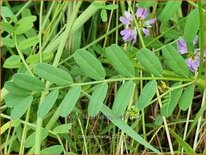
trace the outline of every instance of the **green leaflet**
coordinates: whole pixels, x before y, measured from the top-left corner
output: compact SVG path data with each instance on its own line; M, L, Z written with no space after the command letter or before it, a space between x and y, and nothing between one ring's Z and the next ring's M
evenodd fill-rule
M105 78L106 74L104 69L102 65L98 60L98 59L93 56L92 54L87 51L83 49L80 49L76 51L74 55L74 59L75 61L84 73L89 77L95 80L103 80Z
M33 23L24 23L26 24L22 24L16 27L15 29L15 33L19 35L20 34L22 34L26 32L32 28L33 27Z
M189 144L184 141L186 140L184 140L177 134L173 131L174 130L169 129L171 135L177 140L178 144L182 146L186 152L186 154L196 154L196 152L191 148Z
M33 100L33 96L27 96L23 98L22 98L20 102L16 102L16 103L13 108L11 112L11 118L14 119L19 119L26 111L30 106Z
M178 101L182 94L183 88L179 88L177 89L176 89L172 91L171 92L171 96L170 94L169 99L167 103L163 104L162 108L161 109L161 115L162 115L166 117L167 117L171 116L175 108L178 103ZM176 82L176 83L171 86L174 87L181 85L181 82Z
M192 43L198 31L200 26L200 22L199 17L198 9L194 9L196 10L192 10L187 17L184 29L184 36L183 36L185 41L188 43Z
M118 72L124 76L129 77L134 77L135 75L135 71L134 67L132 63L121 48L118 45L114 44L106 48L106 55L108 59L109 59L111 64L115 69Z
M94 90L90 98L90 101L88 107L88 115L94 117L98 114L101 109L105 98L107 94L108 85L107 83L104 83L97 85Z
M4 68L19 68L21 64L21 60L19 55L13 55L8 58L6 60L3 65Z
M160 152L146 141L136 132L122 120L116 117L115 115L110 108L109 108L105 105L103 104L101 111L112 123L124 132L129 136L139 143L143 145L145 147L155 152L156 153L160 153Z
M188 86L184 91L182 95L178 104L179 104L179 108L184 111L187 110L192 103L193 98L194 94L194 91L195 87L193 83L192 85Z
M51 82L58 85L63 86L68 85L74 82L73 81L73 80L70 74L67 72L59 68L53 66L49 64L43 63L41 63L36 65L34 70L35 74L42 78Z
M10 24L6 22L2 21L2 32L5 31L9 33L10 34L12 34L14 30L14 27Z
M137 107L137 109L142 110L146 107L150 105L151 103L151 101L155 94L157 89L157 82L155 80L151 80L153 81L148 82L144 87L139 97L139 99L136 105Z
M23 50L36 45L39 41L39 37L35 36L37 37L33 37L26 39L19 43L19 47L22 51Z
M172 45L166 45L162 50L163 55L166 60L166 62L169 68L175 72L177 74L183 77L188 77L189 75L189 71L186 63L184 59L183 58Z
M11 47L11 48L15 47L15 43L13 39L12 41L12 39L8 37L4 38L2 37L1 41L2 39L2 46L4 46Z
M59 106L59 112L60 116L65 117L74 109L75 105L77 102L80 96L81 91L81 87L80 86L76 86L76 87L70 89L62 101Z
M150 1L140 0L139 3L139 7L146 8L148 8L156 5L157 3L157 1L156 0L152 1ZM138 6L137 5L137 7L138 7Z
M183 1L168 1L166 4L166 5L162 11L158 18L160 19L160 21L164 23L168 22L171 17L175 14L180 7L182 2Z
M40 63L40 54L38 53L39 54L30 55L26 60L27 63ZM42 53L42 59L44 62L52 59L53 55L53 53L51 52L46 52Z
M128 105L132 100L133 95L135 88L136 84L135 83L131 81L128 81L121 85L121 86L118 91L116 96L115 97L114 104L113 102L112 110L115 115L119 116L123 115Z
M57 134L68 133L72 126L72 123L68 123L70 124L66 124L60 125L58 126L53 129L53 132Z
M25 142L25 146L24 144L25 148L32 148L30 147L34 146L35 140L34 141L36 134L36 132L33 132L33 133L29 135ZM47 129L43 128L42 129L41 135L42 133L41 138L41 142L48 136L49 132Z
M19 21L18 20L16 24L21 25L23 25L27 23L32 23L36 21L37 17L35 16L29 16L21 18Z
M10 93L8 93L5 97L5 103L8 107L12 108L15 107L18 103L22 104L20 103L24 102L24 99L29 97L27 96L22 96Z
M147 71L156 76L162 76L163 70L162 66L159 60L155 54L151 51L145 48L140 49L137 53L137 59L139 63L140 61L140 63Z
M31 94L31 92L25 89L23 89L14 84L15 83L11 81L7 81L7 83L6 81L4 86L6 89L7 90L12 94L22 96L27 96Z
M58 89L56 89L54 90L48 94L40 105L37 112L37 115L42 118L46 115L53 106L56 101L59 94L59 93Z
M102 21L105 22L107 21L107 13L106 9L102 9L101 11L101 15L100 13Z
M64 148L60 145L53 145L51 146L41 150L40 153L41 154L61 154L64 150Z
M27 74L21 73L17 73L13 76L13 80L14 84L21 88L34 91L40 91L44 90L44 83L40 80L37 78Z

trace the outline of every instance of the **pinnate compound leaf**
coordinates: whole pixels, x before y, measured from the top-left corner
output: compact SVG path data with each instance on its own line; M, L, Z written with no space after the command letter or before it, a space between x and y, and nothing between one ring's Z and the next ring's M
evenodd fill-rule
M140 95L139 99L137 103L137 105L136 105L139 110L143 110L143 109L151 104L151 101L155 94L157 89L157 82L155 80L151 80L153 81L148 82L144 87Z
M163 70L161 63L158 58L153 52L148 49L144 48L140 49L137 53L137 59L138 61L147 71L156 76L162 76Z
M106 74L104 69L102 65L98 60L98 59L93 56L92 54L87 51L83 49L80 49L76 51L74 55L74 59L75 61L84 73L89 77L95 80L103 80L105 78Z
M103 83L98 85L97 85L94 90L90 98L90 101L88 107L88 115L94 117L98 114L101 109L102 106L105 98L107 94L108 85L107 83Z
M135 71L134 67L132 63L121 48L118 45L114 44L106 48L106 55L108 59L109 59L111 64L115 69L118 72L124 76L129 77L134 77L135 75Z
M43 63L41 63L36 65L34 70L35 74L42 78L51 82L58 85L63 86L68 85L74 82L73 81L73 80L70 74L67 72L59 68L53 66L49 64Z

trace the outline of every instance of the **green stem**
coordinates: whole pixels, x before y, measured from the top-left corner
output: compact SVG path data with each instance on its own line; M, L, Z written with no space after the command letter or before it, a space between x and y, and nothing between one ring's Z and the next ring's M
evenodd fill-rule
M200 24L200 40L199 38L200 42L200 66L198 72L200 73L199 76L201 76L201 74L204 68L203 64L204 56L204 42L205 44L204 36L205 38L204 34L205 36L204 31L204 20L205 22L204 17L205 16L203 11L202 10L202 5L201 1L196 2L198 3L199 9L198 7L199 12Z

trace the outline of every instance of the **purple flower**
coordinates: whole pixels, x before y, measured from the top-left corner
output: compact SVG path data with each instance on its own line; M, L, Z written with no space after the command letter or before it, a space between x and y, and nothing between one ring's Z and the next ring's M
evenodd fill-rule
M188 53L188 49L185 41L182 37L177 41L177 47L180 54L183 54ZM193 41L193 45L196 45L198 41L198 36L196 35Z
M199 67L200 59L199 54L196 53L195 55L187 59L186 58L186 62L191 71L193 72L197 71L198 67Z
M145 36L149 36L150 35L149 30L150 27L151 29L152 25L153 24L156 22L156 18L155 18L148 20L144 21L148 16L149 14L148 9L140 8L138 8L136 12L136 15L142 25L140 24L142 30L145 35Z
M132 15L127 11L125 11L125 17L121 16L119 20L124 24L126 25L130 25L132 23L130 22L134 20L133 19Z
M192 72L198 71L197 70L199 66L200 60L200 58L199 54L200 48L196 48L194 52L195 53L190 54L192 53L188 51L187 45L184 39L182 38L180 38L177 42L177 47L178 51L181 55L182 54L190 53L188 54L189 56L186 60L187 65ZM193 45L195 46L197 44L198 40L198 36L195 36L194 40L193 41Z
M136 29L132 30L128 28L127 28L123 30L119 33L123 36L123 39L126 43L128 41L132 41L133 44L136 42L137 38L136 39L137 35Z

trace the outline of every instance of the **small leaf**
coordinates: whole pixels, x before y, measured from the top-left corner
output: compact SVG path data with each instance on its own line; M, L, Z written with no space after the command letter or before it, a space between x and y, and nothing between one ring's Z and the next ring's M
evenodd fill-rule
M30 147L34 146L35 140L34 140L36 136L36 132L34 132L30 135L28 135L30 136L26 139L24 147L27 148L32 148ZM41 134L40 139L41 137L41 142L47 137L49 133L47 129L42 128Z
M105 4L103 3L95 2L95 1L92 3L96 8L101 9L105 7Z
M94 117L98 114L101 109L102 106L105 98L107 94L108 85L107 83L104 83L97 85L94 90L91 97L90 96L90 101L88 107L88 115Z
M133 139L144 146L144 147L149 149L155 152L156 153L160 153L160 152L145 140L135 131L122 120L121 119L117 119L115 115L116 114L113 114L112 110L105 105L103 104L101 111L112 123L124 132Z
M189 71L186 63L184 59L183 58L172 45L166 45L162 50L164 58L166 59L166 62L169 68L175 72L177 74L183 77L188 77L189 75Z
M186 154L196 154L196 152L192 149L194 148L191 148L189 144L184 141L186 140L184 140L177 134L171 129L169 129L171 135L175 138L179 145L183 146L182 147L186 152Z
M103 80L105 78L106 74L104 69L102 65L92 54L87 51L83 49L80 49L76 51L74 55L74 59L75 61L85 74L89 77L95 80Z
M21 18L19 21L18 20L16 24L21 25L29 23L32 23L36 21L37 17L35 16L29 16Z
M46 115L53 106L56 101L59 94L59 93L58 89L56 89L52 91L48 94L40 105L37 112L37 115L42 118Z
M30 55L26 60L27 63L33 63L31 64L40 63L40 54L38 53L39 54ZM53 55L53 53L51 52L46 52L42 53L42 59L44 62L52 59Z
M8 38L1 38L2 42L2 46L11 47L11 48L15 47L15 43L14 40L10 39L12 38L6 37Z
M168 117L171 116L177 104L179 99L181 96L183 89L181 88L177 89L176 89L172 91L171 90L171 95L168 103L163 105L161 109L161 115L166 116L164 117ZM180 86L181 84L181 82L176 82L176 83L171 86L173 87Z
M42 78L51 82L58 85L63 86L68 85L72 83L73 83L73 81L71 75L67 72L59 68L53 66L49 64L43 63L41 63L36 65L34 70L35 74Z
M41 154L51 154L49 155L54 154L61 154L64 150L63 146L59 145L53 145L51 146L41 150L40 153Z
M5 31L9 33L10 34L12 34L14 30L14 27L10 24L3 21L2 22L2 32Z
M44 83L40 80L37 78L30 75L29 75L22 73L16 73L13 77L13 81L15 84L16 85L21 88L34 91L40 91L44 90Z
M139 2L139 6L137 7L148 8L156 5L158 3L155 1L150 1L140 0Z
M192 10L187 17L184 29L184 40L189 43L192 43L198 31L200 26L200 22L199 17L198 9L194 9L196 10Z
M19 68L21 64L21 60L19 55L13 55L8 58L6 60L3 65L4 68Z
M7 83L6 81L4 86L6 89L7 90L12 94L18 95L21 96L27 96L31 94L29 93L32 93L27 90L21 88L14 84L15 83L11 81L7 81Z
M135 83L131 81L128 81L123 84L122 85L119 89L116 96L112 107L112 111L113 111L115 115L119 116L123 115L129 103L131 102L135 88Z
M5 18L6 17L10 17L10 19L13 15L14 17L14 15L10 8L6 6L1 6L1 16Z
M22 50L26 49L30 47L34 46L39 42L39 38L37 37L33 37L26 39L22 41L19 45L19 48Z
M115 69L116 70L121 74L127 77L134 77L135 75L135 71L134 67L132 63L121 48L115 44L112 45L106 48L106 55L108 59L109 59L111 64Z
M17 103L21 103L23 99L24 101L25 97L28 97L26 96L21 96L14 94L10 93L6 95L5 98L5 102L6 106L11 107L9 108L13 108Z
M160 21L164 23L168 22L171 17L177 12L181 5L182 1L168 1L166 4L166 5L159 16Z
M53 131L54 133L59 134L68 133L72 126L72 123L68 123L70 124L66 124L60 125L54 128Z
M148 82L144 87L140 95L139 99L137 103L137 105L136 105L139 110L143 110L143 109L151 104L151 101L154 96L156 92L157 86L157 82L155 80L151 80L153 81Z
M111 5L106 5L105 8L107 10L113 10L118 8L118 5L116 4L109 4Z
M186 111L188 109L192 102L194 94L194 89L195 87L193 83L192 85L188 86L184 91L182 95L178 104L179 104L179 108L184 111Z
M75 105L78 100L80 96L81 91L81 87L80 86L76 86L76 87L70 89L69 91L64 98L60 104L59 108L59 112L60 116L65 117L74 109Z
M105 22L107 21L107 13L106 9L102 9L101 11L101 15L100 13L102 21Z
M26 111L30 106L33 100L33 96L26 96L28 97L24 97L20 102L16 103L16 104L12 110L11 113L11 118L14 119L19 119Z
M144 68L152 74L156 76L162 76L163 70L161 63L155 54L151 51L145 48L140 49L137 53L137 59Z
M26 24L22 24L16 27L15 32L15 33L19 35L20 34L22 34L26 32L32 28L33 27L33 23L24 23Z

